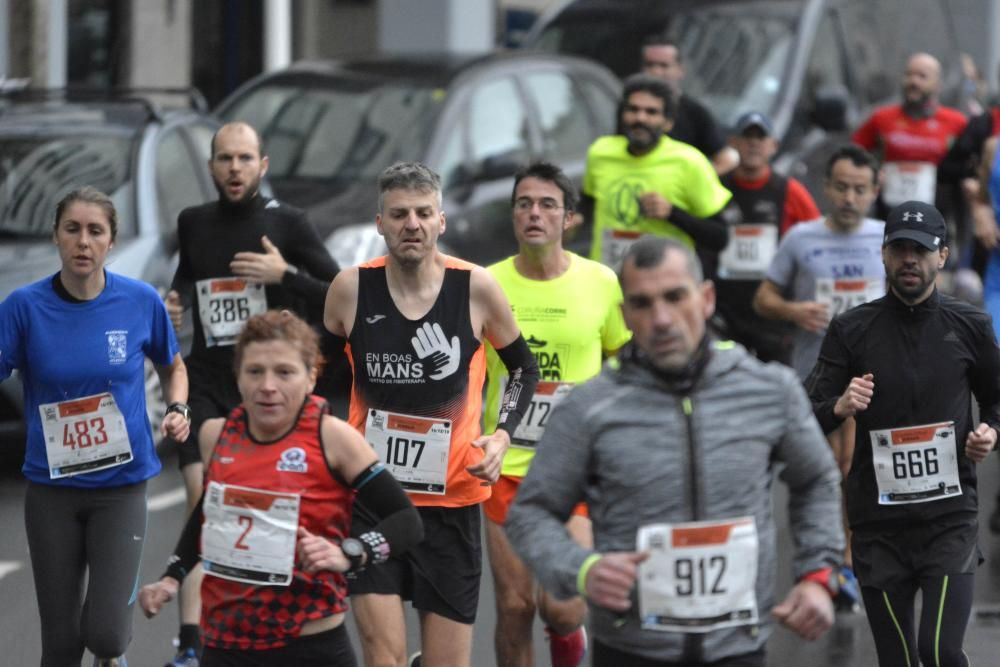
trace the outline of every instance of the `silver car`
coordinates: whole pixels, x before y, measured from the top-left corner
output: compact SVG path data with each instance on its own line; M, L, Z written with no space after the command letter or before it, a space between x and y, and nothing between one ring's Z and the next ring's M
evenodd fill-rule
M177 262L176 219L180 209L216 198L207 165L211 137L219 124L199 103L176 109L162 108L145 96L103 95L27 90L0 96L0 301L18 287L56 273L61 264L52 236L56 202L68 191L88 184L110 195L120 216L116 243L108 257L109 270L148 282L163 293L169 285ZM0 384L0 449L21 451L24 439L22 388L16 377ZM157 375L147 363L147 406L155 429L164 410Z

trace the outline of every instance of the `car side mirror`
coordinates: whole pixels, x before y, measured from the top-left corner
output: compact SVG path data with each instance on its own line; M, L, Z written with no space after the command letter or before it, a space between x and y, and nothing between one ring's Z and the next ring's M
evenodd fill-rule
M502 153L490 156L482 160L475 175L475 182L498 180L513 176L521 165L527 162L527 155L524 150L517 148Z
M447 180L449 192L455 199L462 201L471 196L473 187L479 183L512 177L520 166L528 162L526 152L522 149L517 148L505 152L487 157L474 166L460 165L452 170Z
M810 121L817 126L829 132L845 131L848 127L847 117L850 95L844 86L834 85L836 86L825 86L816 91L810 114Z

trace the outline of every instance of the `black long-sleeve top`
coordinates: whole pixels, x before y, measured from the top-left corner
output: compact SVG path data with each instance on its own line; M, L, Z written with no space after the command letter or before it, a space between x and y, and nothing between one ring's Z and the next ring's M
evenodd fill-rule
M197 306L193 303L195 283L199 280L233 276L229 265L236 252L245 251L263 253L261 237L266 235L278 249L288 264L296 267L297 273L287 272L280 284L265 286L268 308L289 308L322 330L322 315L327 288L339 269L302 210L257 195L247 203L235 205L223 200L185 209L178 217L179 263L171 287L178 291L185 306L191 308L194 324L194 337L189 360L231 370L233 346L207 347Z
M878 529L888 523L901 527L953 515L969 515L977 512L977 483L975 465L964 453L965 439L973 428L971 399L974 395L979 404L980 420L1000 431L1000 353L989 315L966 303L934 291L928 299L912 307L904 303L891 290L885 297L851 309L833 320L824 339L817 364L806 383L815 414L825 433L833 430L841 423L832 410L852 378L872 372L875 392L867 409L856 414L857 427L853 461L844 487L849 522L853 530ZM953 421L961 495L935 501L895 505L879 505L870 431L921 425Z

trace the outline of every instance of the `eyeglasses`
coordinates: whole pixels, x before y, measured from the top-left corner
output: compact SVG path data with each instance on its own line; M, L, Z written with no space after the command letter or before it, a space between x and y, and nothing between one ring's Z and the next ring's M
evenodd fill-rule
M520 212L528 212L537 204L541 211L546 212L554 212L564 208L555 199L546 197L536 200L526 197L515 199L514 208Z

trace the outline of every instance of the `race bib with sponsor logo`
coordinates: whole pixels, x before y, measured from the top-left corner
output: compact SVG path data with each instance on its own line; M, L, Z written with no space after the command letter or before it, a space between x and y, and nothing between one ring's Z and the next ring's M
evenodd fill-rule
M778 227L770 224L742 224L729 226L729 242L719 257L718 275L724 279L762 280L776 253L778 242Z
M405 491L441 495L446 493L446 482L451 439L451 422L447 420L413 416L374 409L369 409L365 432L366 440L384 460L387 467Z
M870 432L873 459L880 505L886 505L930 502L962 494L957 463L957 449L953 421L935 424L891 429L874 430Z
M816 279L816 301L825 305L831 320L838 315L857 306L879 298L885 295L885 280L881 278L844 279L820 278Z
M882 193L884 202L890 206L896 206L907 201L915 200L934 205L936 192L936 179L937 169L934 164L927 162L887 162L883 165L884 183Z
M640 620L644 629L673 632L702 633L722 628L757 623L758 613L755 591L758 563L758 537L753 517L741 517L733 519L675 524L651 524L640 528L637 537L637 551L649 551L650 557L639 566L638 584Z
M642 232L610 229L605 229L602 236L601 251L601 262L607 266L617 271L624 257L630 246L643 236Z
M61 402L43 404L39 406L49 468L50 479L56 479L108 468L125 464L132 460L133 455L124 418L111 393L105 393Z
M199 311L203 332L207 347L234 345L246 322L251 316L265 313L268 309L264 284L240 278L213 278L197 281L196 288Z
M524 417L511 438L511 446L530 448L534 448L540 440L552 410L572 391L573 383L565 382L541 381L537 385L530 405ZM500 391L502 396L506 388L506 378L502 378Z
M258 585L288 585L292 582L300 504L300 498L297 494L278 493L210 481L205 493L202 539L202 563L206 573L218 577Z

